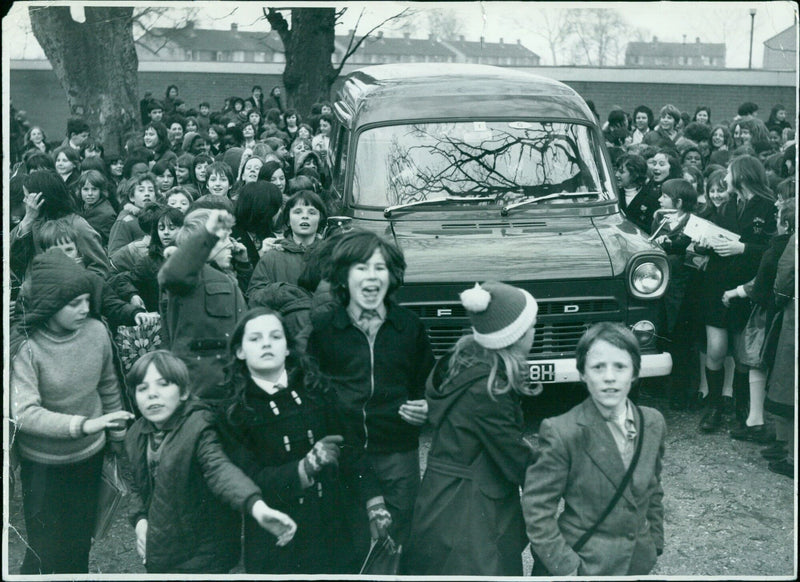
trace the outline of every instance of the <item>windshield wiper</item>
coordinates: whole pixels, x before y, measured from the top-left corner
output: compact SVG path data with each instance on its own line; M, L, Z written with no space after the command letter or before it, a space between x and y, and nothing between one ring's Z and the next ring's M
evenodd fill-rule
M501 216L508 216L509 211L518 207L547 200L561 198L567 198L591 196L599 196L600 192L563 192L561 193L554 193L536 198L532 198L518 202L505 206L501 209Z
M405 209L419 205L440 203L455 202L495 202L498 198L495 196L484 197L468 196L454 196L450 195L441 197L415 201L413 202L391 206L384 209L383 213L385 218L389 218L394 211Z

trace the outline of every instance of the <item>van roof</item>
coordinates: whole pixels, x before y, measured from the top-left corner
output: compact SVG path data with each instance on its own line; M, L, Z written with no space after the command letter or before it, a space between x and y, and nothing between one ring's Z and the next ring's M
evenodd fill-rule
M582 98L571 88L561 82L523 71L485 65L428 63L379 65L362 68L350 74L337 95L338 112L348 126L407 120L431 119L550 118L563 118L590 123L597 123Z

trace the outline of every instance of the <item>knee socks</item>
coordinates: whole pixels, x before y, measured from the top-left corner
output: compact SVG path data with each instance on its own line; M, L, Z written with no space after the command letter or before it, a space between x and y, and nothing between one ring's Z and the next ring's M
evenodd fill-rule
M722 393L724 378L724 369L716 370L712 370L706 367L706 376L708 387L708 398L709 406L714 409L718 409L722 407Z

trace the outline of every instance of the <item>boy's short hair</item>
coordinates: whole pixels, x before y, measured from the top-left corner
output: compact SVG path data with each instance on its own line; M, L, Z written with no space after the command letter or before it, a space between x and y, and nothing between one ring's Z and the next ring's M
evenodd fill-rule
M667 179L662 186L662 193L666 195L674 201L681 200L681 211L690 212L696 207L698 194L694 187L685 179L680 178L678 179Z
M631 179L634 185L641 186L647 181L647 172L648 168L645 159L641 156L634 154L626 154L619 159L618 164L618 168L626 168L631 175Z
M127 190L127 199L130 200L134 193L136 187L145 182L151 182L157 197L159 195L158 184L155 176L149 171L148 172L137 175L128 179Z
M153 364L161 375L163 379L178 386L181 396L190 395L190 379L188 369L184 362L167 350L156 350L145 354L134 362L126 377L127 388L131 399L135 402L136 387L142 382L150 365Z
M576 367L582 375L585 369L588 352L597 341L605 341L614 346L629 353L631 357L634 371L634 378L638 378L641 365L641 354L638 340L632 331L622 324L615 322L600 322L590 327L579 340L576 350Z
M148 114L155 110L159 110L164 111L164 106L161 101L154 99L149 102L147 109Z
M406 263L402 252L393 244L370 231L357 229L346 233L339 239L332 251L330 264L326 278L330 281L333 294L343 306L347 306L350 301L348 282L349 271L351 266L358 263L366 263L371 257L376 249L380 250L386 262L389 274L389 286L385 301L402 285Z
M90 128L88 124L83 118L77 117L72 117L67 120L66 134L68 138L75 134L79 134L90 131Z
M59 244L71 242L77 245L78 234L72 222L66 218L61 218L42 222L37 232L37 239L42 252Z
M206 101L204 101L199 103L198 107L201 108L205 106L209 108L210 110L210 103Z
M746 116L753 115L759 109L758 105L752 102L743 102L739 107L737 112L739 116Z
M180 247L190 238L198 232L205 229L205 225L213 210L206 208L190 209L190 211L185 215L183 224L175 237L176 246Z
M679 109L675 106L671 104L667 104L660 109L659 117L663 117L665 114L673 117L674 121L676 125L680 122L681 118L681 113Z

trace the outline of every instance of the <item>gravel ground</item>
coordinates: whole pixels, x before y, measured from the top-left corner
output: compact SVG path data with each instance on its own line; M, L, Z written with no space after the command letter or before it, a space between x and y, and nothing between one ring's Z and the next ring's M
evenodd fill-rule
M643 396L640 403L658 408L664 413L668 428L667 446L662 479L664 490L666 541L665 551L651 574L662 576L718 576L723 577L744 576L797 578L794 480L768 472L766 461L759 456L759 445L732 440L724 430L710 436L697 432L700 412L676 412L668 410L662 401ZM134 574L143 573L144 569L135 552L133 530L125 520L126 505L124 501L108 536L95 544L91 557L90 571L95 574L125 573ZM7 559L10 573L17 574L24 552L24 527L19 486L7 506L9 521ZM534 436L539 420L531 416L528 422L530 436ZM430 440L424 435L421 457L425 458ZM531 560L525 551L525 572L530 572Z

